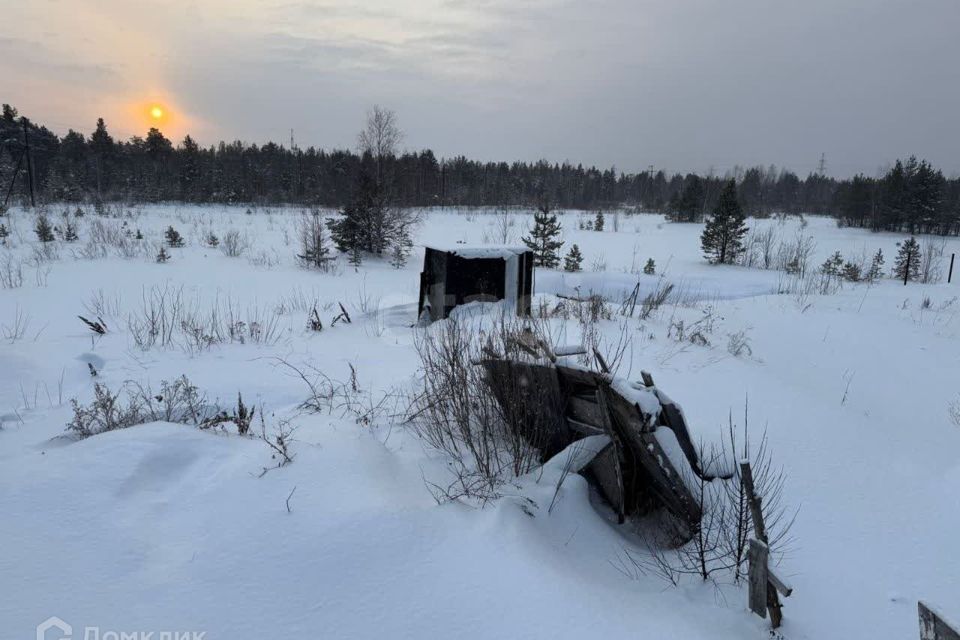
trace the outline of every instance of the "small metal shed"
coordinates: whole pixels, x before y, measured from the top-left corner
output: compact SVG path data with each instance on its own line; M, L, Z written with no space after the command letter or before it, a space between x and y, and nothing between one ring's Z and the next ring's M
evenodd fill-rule
M515 308L518 315L530 315L531 297L533 290L533 253L525 247L495 246L470 247L465 245L451 248L426 247L423 271L421 272L418 317L425 318L425 312L430 321L446 318L454 307L474 301L495 301L504 300Z

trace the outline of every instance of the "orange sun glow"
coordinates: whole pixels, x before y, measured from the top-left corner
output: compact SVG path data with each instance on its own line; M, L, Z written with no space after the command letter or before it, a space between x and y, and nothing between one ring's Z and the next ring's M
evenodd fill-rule
M164 109L158 105L155 105L151 107L149 112L151 117L155 120L161 120L165 114Z

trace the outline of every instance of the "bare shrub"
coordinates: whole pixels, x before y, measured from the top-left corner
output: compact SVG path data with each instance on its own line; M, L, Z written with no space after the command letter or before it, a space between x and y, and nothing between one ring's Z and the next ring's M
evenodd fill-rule
M775 227L770 226L764 229L751 228L743 242L743 250L737 259L738 264L747 267L757 267L765 269L771 269L775 267L777 253L775 247L779 236Z
M272 248L268 250L261 250L252 255L248 259L248 263L252 266L262 267L270 269L280 264L281 262L281 257L276 249Z
M236 229L231 229L223 235L220 244L220 248L223 254L228 257L240 257L250 246L250 241L247 236Z
M91 294L89 298L83 303L85 310L91 315L98 317L116 317L120 315L121 311L121 298L118 292L111 297L106 294L101 287Z
M801 227L792 240L779 242L774 262L776 269L791 274L805 276L810 270L810 262L816 249L816 243L812 236L805 234Z
M294 455L289 448L292 441L292 436L296 429L289 421L282 420L278 422L276 427L272 432L268 432L263 410L260 414L260 433L256 436L272 450L271 457L277 463L272 467L262 467L261 477L272 469L279 468L293 462ZM287 508L289 512L289 499L293 492L287 497Z
M931 240L924 243L920 259L919 281L923 283L938 283L942 279L943 259L946 247L946 240L934 241Z
M671 283L666 283L662 277L658 281L656 288L643 299L640 310L639 319L644 320L649 319L654 313L658 311L661 307L669 298L673 292L675 286Z
M7 289L20 288L23 284L23 263L21 259L15 257L11 254L7 254L0 257L0 287Z
M284 315L297 312L302 313L308 313L319 305L318 294L317 290L306 291L300 287L294 287L290 293L282 296L279 303L275 306L275 313L278 315ZM331 301L322 305L321 310L327 311L332 308L333 304Z
M596 272L604 272L608 269L608 264L604 255L605 254L599 253L594 259L591 263L590 267L591 271Z
M14 311L13 316L9 324L0 324L0 333L2 333L3 339L9 343L12 344L20 340L25 334L30 323L30 318L23 311L18 304Z
M952 423L956 426L960 428L960 398L949 403L948 408L948 414Z
M750 344L750 339L745 329L736 332L728 334L728 340L727 349L729 353L735 357L748 356L752 356L753 353Z
M717 317L712 306L708 305L701 310L702 316L695 321L688 323L683 319L671 317L668 328L667 337L678 342L688 342L692 344L705 347L711 344L709 337L713 333Z
M619 561L619 569L629 576L654 575L675 586L688 575L703 580L713 579L716 574L727 574L736 584L746 577L747 553L750 538L755 537L754 524L739 466L742 461L750 461L755 493L760 498L761 510L773 564L778 563L789 550L793 541L790 532L798 511L787 507L784 496L785 472L773 464L771 451L765 432L756 450L751 450L745 405L745 419L741 441L731 415L728 419L728 431L725 444L720 450L700 444L697 450L704 467L717 479L709 480L685 475L687 484L699 499L703 512L700 531L680 546L669 522L660 522L655 534L645 536L645 550L625 550Z
M700 477L687 470L682 472L686 484L701 506L702 514L699 528L690 535L681 523L661 514L652 531L642 536L645 549L641 551L625 549L620 561L620 570L626 574L635 577L642 575L654 575L677 587L686 576L694 576L704 581L712 579L716 573L725 572L733 568L734 561L727 547L728 531L732 521L730 506L721 480L711 480L708 476ZM722 461L723 453L715 447L707 447L701 442L697 448L698 457L704 469L714 468Z
M484 502L498 496L504 483L532 469L540 463L540 451L553 428L541 407L550 406L546 387L524 378L506 360L532 358L516 338L525 329L531 336L544 335L533 322L523 327L516 318L503 314L496 318L463 316L450 318L422 330L415 336L415 347L420 358L421 384L410 403L408 422L427 443L449 456L454 477L449 485L429 484L437 501L465 498ZM479 362L485 359L497 362L497 375L491 375Z
M496 209L493 215L493 220L490 226L489 236L496 244L506 245L511 243L515 236L514 230L515 222L511 214L508 209L501 207Z
M255 437L267 445L276 464L271 467L263 467L260 477L273 468L279 468L293 461L295 455L289 450L295 428L287 421L281 420L269 431L262 409L260 413L260 432L254 434L253 425L256 407L246 407L239 392L236 407L229 412L215 403L208 405L206 397L185 375L171 381L162 381L158 392L134 382L128 381L114 393L105 384L95 383L93 400L84 406L75 399L70 400L74 414L66 429L81 439L107 432L153 422L162 421L194 426L203 430L218 428L223 431L226 424L234 424L238 435Z
M127 316L128 332L138 347L145 350L157 346L164 347L177 346L190 353L204 350L216 344L229 343L246 343L273 344L280 338L279 316L271 310L254 307L241 308L238 302L229 297L223 298L218 296L211 302L205 301L198 295L193 298L184 297L183 287L153 286L142 293L140 307Z
M207 405L205 396L184 375L173 381L163 381L157 393L137 383L127 381L117 392L111 392L107 386L101 383L94 383L94 400L88 405L82 405L75 399L70 400L74 414L66 429L81 438L150 422L161 421L198 425L217 413L216 408Z
M87 240L80 248L73 251L74 257L90 260L106 258L111 254L124 258L132 258L145 255L148 249L141 237L137 237L129 228L126 221L122 221L100 217L90 219L87 230Z
M297 366L284 359L276 358L276 363L286 369L303 382L309 389L309 396L298 406L301 410L313 413L338 414L341 418L352 417L357 424L367 426L375 423L391 406L390 401L400 399L399 395L391 391L375 395L361 385L355 367L350 363L350 378L346 381L335 380L322 371L310 364Z
M242 435L246 435L249 431L256 412L256 406L248 407L243 403L242 394L238 392L237 405L235 409L231 412L223 410L212 416L203 420L199 423L202 428L208 428L221 425L227 423L232 423L236 426L238 434Z
M779 294L795 295L798 305L805 309L809 307L810 297L816 295L832 295L841 289L843 285L843 280L842 276L814 270L808 270L803 272L789 273L782 273L779 279L777 290Z

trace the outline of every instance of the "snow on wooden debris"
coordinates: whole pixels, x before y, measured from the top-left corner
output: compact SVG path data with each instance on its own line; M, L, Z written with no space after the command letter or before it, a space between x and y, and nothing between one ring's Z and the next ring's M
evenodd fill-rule
M642 387L635 385L627 380L622 378L614 377L611 382L611 387L618 393L632 403L637 405L647 420L646 426L651 426L656 423L661 411L661 403L656 394L655 390L651 388Z
M496 258L505 259L509 259L527 252L529 249L525 247L502 245L490 245L478 246L456 245L445 246L439 245L429 245L426 248L449 253L465 259L492 259Z

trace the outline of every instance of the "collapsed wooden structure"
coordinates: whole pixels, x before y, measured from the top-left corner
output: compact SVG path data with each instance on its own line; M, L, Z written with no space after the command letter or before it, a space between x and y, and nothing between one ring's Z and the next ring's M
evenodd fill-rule
M629 516L643 514L658 508L664 508L679 523L678 534L690 535L699 529L702 508L690 487L691 474L705 477L690 437L682 409L656 387L648 373L644 373L644 384L632 383L610 374L559 363L550 348L542 343L525 347L534 355L547 355L548 363L522 361L492 357L482 360L497 398L509 420L517 404L535 405L536 421L529 420L530 412L513 427L522 430L528 442L540 449L542 458L547 459L577 440L594 435L607 435L611 441L590 463L586 471L615 511L621 523Z
M420 288L418 318L434 321L448 317L451 310L457 306L476 301L504 301L516 309L517 315L524 316L529 315L533 288L533 252L524 247L494 246L471 247L458 246L453 248L426 247L423 270L420 275Z

